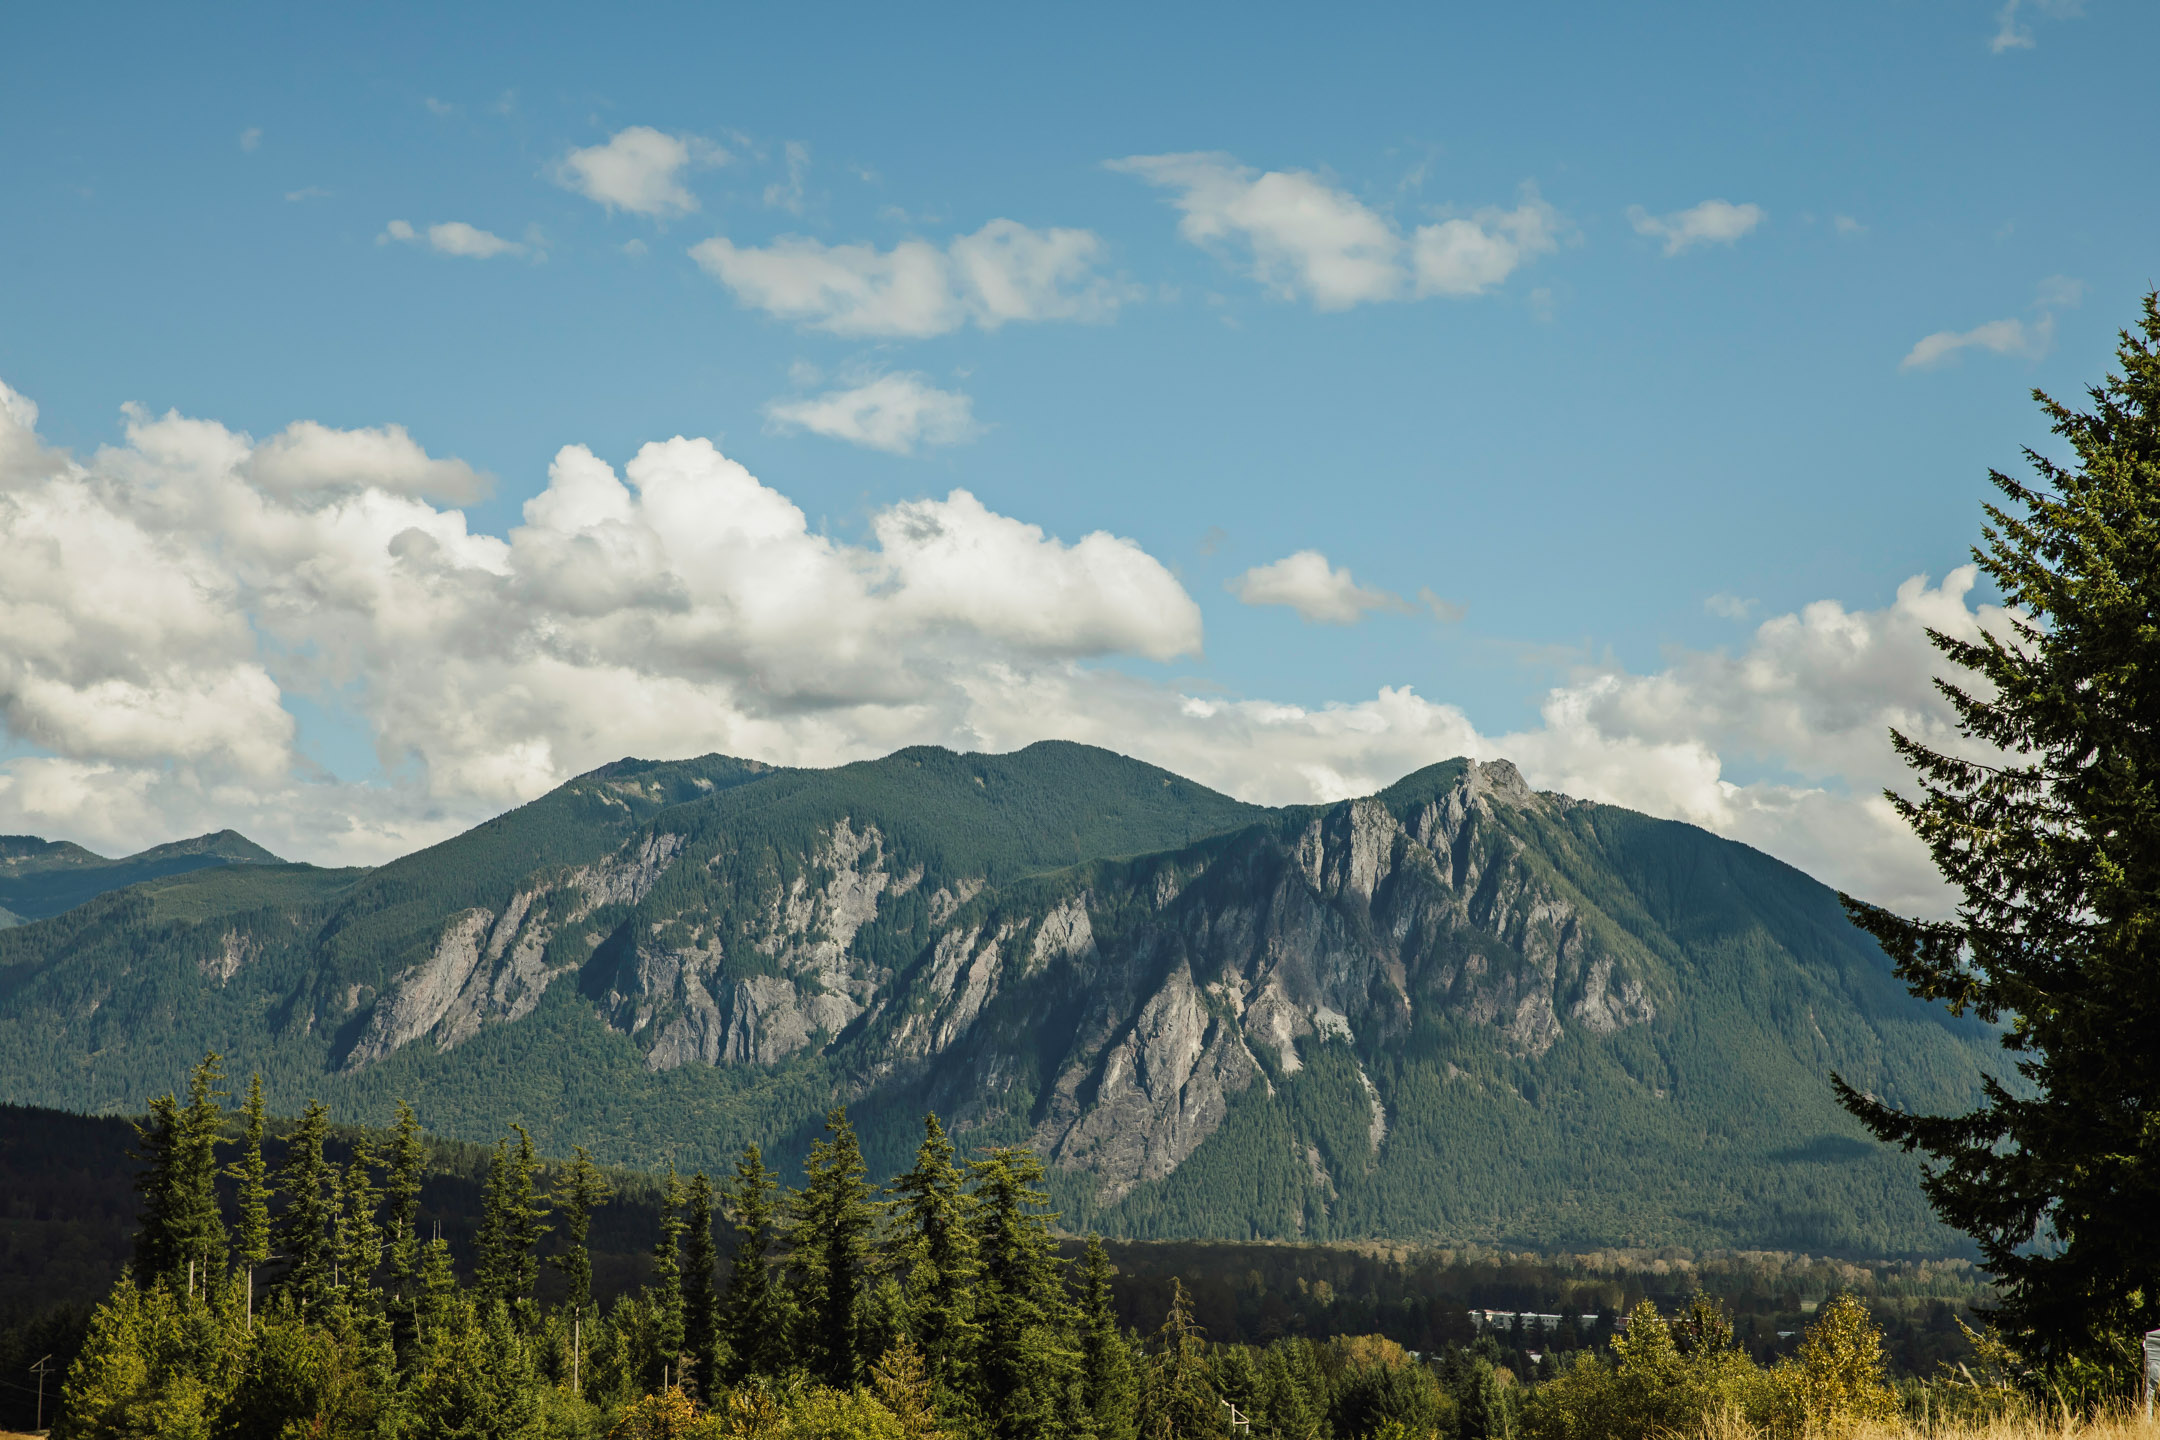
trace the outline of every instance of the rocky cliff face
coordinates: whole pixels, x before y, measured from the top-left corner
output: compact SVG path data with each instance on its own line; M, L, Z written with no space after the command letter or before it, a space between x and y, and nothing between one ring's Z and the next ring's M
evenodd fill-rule
M576 968L600 1019L641 1046L647 1067L774 1066L810 1050L838 1055L864 1090L896 1077L926 1080L963 1125L1024 1107L1037 1146L1055 1165L1090 1176L1104 1202L1172 1173L1219 1127L1239 1094L1300 1072L1303 1046L1329 1037L1378 1046L1406 1034L1423 1011L1484 1025L1510 1053L1541 1056L1572 1026L1601 1036L1655 1017L1650 958L1591 922L1566 886L1525 860L1509 820L1574 803L1530 791L1511 764L1467 765L1449 789L1401 811L1375 797L1283 816L1181 852L1081 868L996 894L979 876L934 874L895 862L878 827L837 817L806 853L746 867L726 836L695 841L660 829L635 837L605 862L530 881L499 909L473 908L449 917L432 952L379 995L342 1065L356 1070L423 1039L444 1050L530 1013L551 983ZM617 917L608 936L585 936L589 958L562 960L554 942L602 912ZM1385 1099L1361 1067L1375 1154L1389 1134ZM1041 1065L1045 1043L1056 1045L1040 1094L1016 1095L1014 1078ZM698 878L655 893L672 866ZM882 925L889 944L858 943Z

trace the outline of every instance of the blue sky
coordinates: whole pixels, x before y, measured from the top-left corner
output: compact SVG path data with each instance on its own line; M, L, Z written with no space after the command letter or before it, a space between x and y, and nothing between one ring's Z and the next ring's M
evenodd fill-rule
M1712 752L1717 785L1756 787L1775 818L1739 821L1617 759L1569 761L1552 709L1641 682L1634 704L1775 647L1756 627L1827 601L1814 635L1891 625L1899 585L1962 562L1988 469L2045 438L2024 392L2091 384L2156 270L2150 71L2160 11L2124 2L1938 4L1090 8L1085 11L498 7L40 9L14 17L0 72L9 200L0 227L0 382L36 406L38 445L110 480L128 447L122 402L266 441L300 420L343 432L402 426L416 446L488 477L488 499L433 494L476 534L507 536L566 444L622 468L647 441L706 436L838 544L875 549L878 517L959 491L1069 547L1096 530L1133 541L1195 605L1204 639L1058 640L1057 658L1180 701L1355 707L1393 686L1457 710L1482 741L1540 735L1549 779L1722 827L1811 863L1840 849L1772 800L1817 791L1850 806L1893 772L1816 752L1791 726L1839 726L1841 756L1924 693L1827 692L1815 720L1735 721L1713 735L1600 719L1603 738ZM368 696L384 679L359 650L303 679L291 655L337 648L237 578L226 584L296 729L292 762L322 807L352 809L357 786L425 794L371 840L293 831L288 847L354 855L424 837L647 731L588 731L508 790L445 785L437 758ZM58 662L27 655L0 669L15 796L0 786L0 820L115 845L219 816L216 800L158 800L130 832L123 797L218 791L202 754L114 748L98 725L24 699ZM1202 779L1279 800L1419 759L1430 736L1397 750L1222 767ZM921 297L896 280L867 310L802 290L812 272L874 274L900 255L934 267ZM28 765L139 773L119 799L29 801ZM975 254L1051 267L1007 303L964 279ZM775 758L834 758L906 736L884 723L842 728ZM145 653L66 680L78 699L121 672L160 686ZM1025 725L938 721L921 734L1021 742ZM1154 748L1165 764L1245 741L1193 737ZM256 779L238 820L283 791ZM1306 550L1319 569L1252 572ZM25 511L0 546L30 543Z

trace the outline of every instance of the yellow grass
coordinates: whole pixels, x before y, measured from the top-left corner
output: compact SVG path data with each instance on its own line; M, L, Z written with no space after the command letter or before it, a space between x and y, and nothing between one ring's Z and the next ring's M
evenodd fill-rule
M1924 1426L1910 1420L1864 1423L1816 1440L2160 1440L2160 1423L2145 1418L2142 1408L2091 1419L2028 1416L1999 1418L1988 1422L1944 1421ZM1763 1440L1762 1436L1741 1417L1729 1414L1708 1420L1694 1440Z

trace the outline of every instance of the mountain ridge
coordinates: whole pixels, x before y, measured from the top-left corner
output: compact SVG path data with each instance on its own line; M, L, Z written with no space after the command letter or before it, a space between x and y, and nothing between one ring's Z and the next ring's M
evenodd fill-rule
M57 915L108 891L173 874L230 864L284 864L283 860L232 829L226 829L160 845L123 857L109 859L74 843L24 835L0 835L0 928Z
M1133 1235L1724 1245L1921 1254L1960 1248L1928 1215L1909 1163L1869 1147L1827 1094L1827 1069L1921 1104L1961 1099L1996 1062L1990 1033L1914 1003L1823 887L1769 857L1691 827L1530 789L1509 763L1447 760L1360 800L1273 809L1251 806L1107 751L1055 741L998 757L920 747L833 770L787 770L726 758L616 762L448 842L369 872L271 866L160 879L0 938L0 1095L102 1110L136 1104L211 1044L361 1120L407 1093L443 1132L483 1140L514 1118L555 1148L581 1143L618 1162L715 1168L746 1140L799 1149L833 1103L850 1104L874 1168L896 1168L922 1109L935 1108L974 1144L1029 1141L1043 1151L1068 1222Z

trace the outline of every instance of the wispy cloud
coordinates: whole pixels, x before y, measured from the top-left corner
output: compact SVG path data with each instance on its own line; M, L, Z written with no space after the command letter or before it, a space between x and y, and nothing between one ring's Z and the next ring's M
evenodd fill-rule
M406 221L394 218L377 238L377 245L393 242L422 244L439 253L466 258L487 259L505 255L520 257L535 253L533 246L523 242L513 241L461 221L434 224L421 231Z
M919 372L880 375L858 384L792 400L775 400L764 409L771 426L782 432L801 430L893 454L912 454L920 447L948 446L968 441L980 433L969 395L936 388Z
M1701 244L1733 244L1759 226L1766 219L1766 211L1753 203L1737 204L1715 197L1689 208L1656 217L1640 205L1630 206L1626 214L1637 234L1662 240L1667 257L1676 256Z
M888 251L864 244L828 245L805 236L783 236L764 247L740 246L720 235L691 248L691 256L744 304L780 318L836 334L921 337L947 333L971 322L986 331L1014 321L1106 320L1129 293L1096 271L1105 247L1093 232L1077 229L1036 229L1000 218L941 247L922 240L905 241Z
M2083 13L2083 0L2005 0L1997 13L1997 28L1989 42L1990 52L1999 55L2012 50L2032 49L2036 43L2030 24L2020 24L2021 14L2035 14L2050 19L2075 18Z
M805 179L809 166L809 148L802 142L788 141L783 149L788 178L783 182L775 182L767 186L763 194L764 203L769 207L783 210L799 216L803 211L805 200Z
M255 152L260 146L264 131L259 127L250 127L242 132L238 138L239 148L244 152Z
M1936 368L1969 349L2035 359L2045 354L2053 342L2056 310L2075 306L2083 296L2083 283L2069 277L2053 276L2041 282L2033 308L2038 313L2030 320L2014 317L1990 321L1962 331L1944 330L1931 333L1915 343L1898 367L1906 371Z
M1443 296L1472 297L1497 286L1530 260L1556 248L1567 221L1526 183L1514 208L1486 207L1468 215L1419 226L1407 234L1390 218L1308 171L1257 171L1219 152L1130 156L1107 165L1173 193L1172 202L1182 213L1178 231L1187 241L1241 263L1251 276L1283 298L1305 298L1321 310L1340 310L1364 303Z

